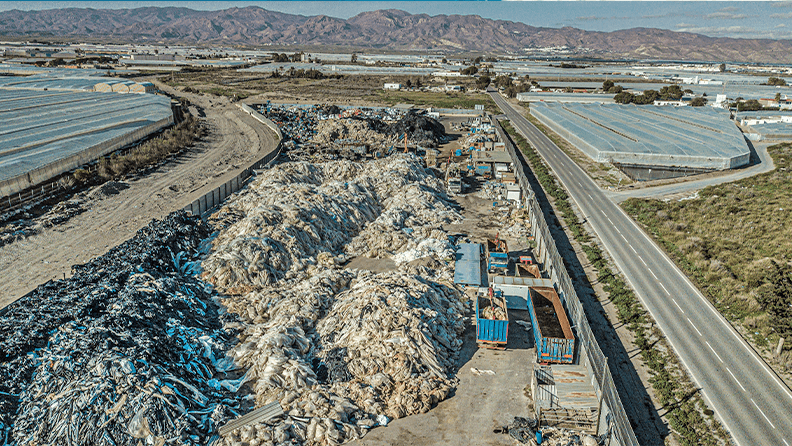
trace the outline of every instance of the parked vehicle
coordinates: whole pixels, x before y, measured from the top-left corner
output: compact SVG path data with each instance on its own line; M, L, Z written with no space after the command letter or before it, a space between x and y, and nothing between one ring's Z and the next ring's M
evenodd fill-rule
M574 359L575 339L570 326L569 321L559 297L555 289L551 287L531 287L527 301L528 308L530 315L537 353L537 359L539 363L572 363Z

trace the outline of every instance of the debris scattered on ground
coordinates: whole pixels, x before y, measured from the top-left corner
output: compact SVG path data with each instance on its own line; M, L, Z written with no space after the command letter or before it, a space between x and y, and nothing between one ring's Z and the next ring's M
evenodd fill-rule
M140 229L133 238L86 264L74 266L72 278L48 282L4 309L0 317L0 427L0 436L18 444L95 444L112 445L161 444L206 445L219 426L246 409L234 395L245 378L233 373L234 363L223 354L232 346L234 332L222 327L223 314L205 283L194 277L199 271L199 257L209 245L201 243L209 236L208 226L180 211Z
M367 429L410 414L424 413L447 396L457 383L453 377L461 343L463 305L453 283L452 266L443 260L450 243L441 225L461 221L461 216L446 199L442 182L423 167L415 155L398 155L361 164L341 160L319 164L287 163L276 166L225 205L212 219L220 230L204 263L204 278L232 296L223 300L229 312L240 315L240 343L230 352L237 364L247 370L258 407L278 400L287 415L248 430L237 429L221 440L225 445L239 445L253 440L266 445L287 441L303 444L336 444L365 435ZM363 255L372 258L401 258L399 270L380 273L342 268L347 259ZM418 262L423 255L436 259L431 262Z
M380 157L401 151L406 142L410 147L432 148L448 140L443 125L436 120L418 112L393 109L350 109L342 110L335 106L325 105L317 107L279 106L259 106L259 111L278 125L284 136L285 155L292 161L306 160L323 161L340 159L359 160L364 157Z
M472 374L477 376L486 375L495 375L495 372L491 370L483 369L479 369L474 367L470 369Z
M126 183L110 181L92 189L78 193L67 200L60 201L45 213L37 217L28 216L24 218L15 218L12 222L0 227L0 247L39 233L44 229L63 224L72 218L86 211L90 200L100 200L110 195L114 195L129 187Z
M542 445L549 446L593 446L604 445L608 435L604 434L598 437L595 437L579 431L550 427L538 427L537 419L519 417L515 417L513 421L507 426L496 428L493 432L498 433L507 434L521 444L537 445L537 431L541 431Z

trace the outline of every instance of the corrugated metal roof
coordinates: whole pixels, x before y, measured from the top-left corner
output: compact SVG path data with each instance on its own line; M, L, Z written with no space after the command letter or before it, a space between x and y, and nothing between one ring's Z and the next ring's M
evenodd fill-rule
M485 286L482 282L481 265L481 253L482 245L477 243L463 243L458 246L456 257L454 279L454 283L459 284L478 286Z

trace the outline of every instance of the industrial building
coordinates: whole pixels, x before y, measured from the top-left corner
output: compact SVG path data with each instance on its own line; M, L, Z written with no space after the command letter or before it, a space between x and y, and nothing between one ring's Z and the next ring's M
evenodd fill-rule
M643 180L674 177L715 170L732 169L749 163L750 150L742 134L728 114L711 107L668 107L604 104L536 103L531 106L530 113L597 162L613 163L634 179Z
M66 91L59 89L36 90L27 88L9 89L0 87L0 122L4 123L0 131L0 196L8 196L45 181L132 143L173 123L170 98L151 94L126 95L88 91ZM63 85L78 87L83 84L68 83Z

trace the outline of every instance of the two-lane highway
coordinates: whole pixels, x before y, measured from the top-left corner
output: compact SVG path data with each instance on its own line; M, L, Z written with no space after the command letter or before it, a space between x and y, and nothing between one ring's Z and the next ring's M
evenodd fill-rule
M548 138L515 110L498 93L491 93L492 97L517 129L540 154L559 179L597 234L608 252L659 326L701 390L704 397L740 446L792 446L792 392L641 228L591 180L589 176Z

